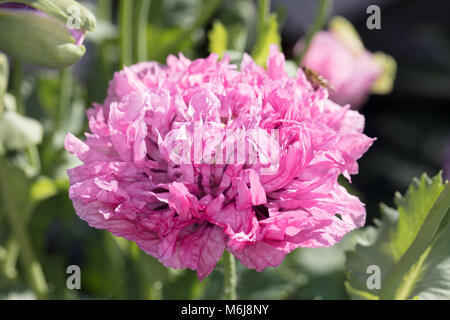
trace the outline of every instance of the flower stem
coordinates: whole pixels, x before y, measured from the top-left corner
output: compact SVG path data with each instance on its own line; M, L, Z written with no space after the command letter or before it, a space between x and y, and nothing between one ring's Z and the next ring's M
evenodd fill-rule
M20 251L20 246L18 242L14 237L10 237L6 248L7 252L6 258L4 263L3 270L6 277L10 279L14 279L17 275L16 264Z
M236 272L235 259L233 255L226 250L223 257L224 269L225 269L224 276L224 300L237 300L236 289L237 280L236 277Z
M60 129L66 114L71 107L72 87L73 89L72 68L67 68L60 71L59 77L61 88L60 87L59 105L56 116L55 121L55 131Z
M132 22L133 18L133 1L127 0L120 0L120 6L119 11L120 15L119 19L120 23L120 61L121 67L131 65L133 62L133 26Z
M8 87L9 75L9 63L7 57L2 53L0 53L0 119L1 117L3 112L4 106L4 97Z
M16 99L16 105L17 111L18 113L23 115L25 113L22 94L21 89L23 77L23 68L22 64L18 59L14 59L13 63L12 74L12 92Z
M147 24L150 11L151 4L151 0L139 0L137 3L137 20L135 34L136 35L135 42L135 46L136 46L134 54L135 54L135 62L141 62L147 60L147 36L148 38L147 31Z
M31 242L25 227L23 218L24 213L18 211L16 207L11 200L14 196L11 193L10 187L5 179L0 179L1 187L3 195L4 210L9 221L13 237L17 240L21 250L20 255L21 261L30 285L38 299L44 299L47 297L48 287L41 265L36 258L32 249ZM0 172L2 177L6 176L5 170L9 170L6 166L0 163Z
M98 7L96 17L97 15L98 19L108 21L108 22L112 20L112 5L111 0L99 0L98 3Z
M300 66L301 64L302 60L306 53L314 36L316 32L323 28L326 18L327 18L332 7L332 0L320 0L318 10L313 23L308 31L303 44L301 53L299 55L297 61Z
M180 42L182 42L187 38L191 37L192 32L198 28L206 24L211 19L214 14L218 9L222 3L223 0L209 0L211 1L206 1L200 12L192 24L188 27L183 30L179 35L162 47L155 48L153 49L158 51L153 53L155 55L166 52L173 53L177 53L172 50L178 46Z
M264 36L262 35L262 31L263 32L269 16L270 14L271 1L269 0L260 0L258 3L258 37Z

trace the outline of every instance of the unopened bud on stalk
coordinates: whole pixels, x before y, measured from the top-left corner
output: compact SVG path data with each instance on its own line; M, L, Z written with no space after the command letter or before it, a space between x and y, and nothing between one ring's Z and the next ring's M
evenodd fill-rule
M10 1L0 0L0 49L7 54L25 62L40 65L51 68L65 68L79 61L85 53L83 42L85 36L88 31L93 31L95 27L95 18L93 14L74 0L26 0Z

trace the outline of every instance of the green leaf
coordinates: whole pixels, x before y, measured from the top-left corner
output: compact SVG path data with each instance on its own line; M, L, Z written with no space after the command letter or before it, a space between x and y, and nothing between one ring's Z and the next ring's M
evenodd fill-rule
M346 282L345 285L347 291L350 296L353 300L379 300L379 296L375 295L363 290L359 290L351 286L349 282Z
M370 227L365 230L364 236L359 239L355 251L348 252L346 266L349 272L349 278L346 285L349 295L354 299L378 298L383 299L412 299L417 297L421 299L450 299L450 253L448 249L450 245L450 229L445 218L450 207L450 184L444 185L440 174L431 179L424 174L420 179L414 179L405 196L397 193L395 199L397 210L381 205L382 220L376 222L377 228ZM368 266L379 266L381 281L381 288L369 289L367 281L371 275L368 271Z
M252 56L255 62L265 67L266 61L270 51L270 45L275 44L281 47L281 38L278 29L279 27L277 19L277 15L274 13L269 16L266 22L261 25L260 28L257 41L252 51Z
M228 39L227 31L225 27L221 22L217 20L213 24L213 28L208 32L209 46L209 52L212 53L216 53L222 58L224 53L227 49L227 45Z

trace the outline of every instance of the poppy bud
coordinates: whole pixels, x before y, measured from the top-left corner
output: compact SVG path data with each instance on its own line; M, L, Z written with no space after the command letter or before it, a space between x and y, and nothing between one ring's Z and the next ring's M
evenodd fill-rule
M25 62L40 65L51 68L65 68L79 61L85 53L85 48L82 44L86 33L95 29L95 17L86 9L75 1L71 0L61 0L57 1L45 0L21 0L13 2L0 0L0 50L12 56Z

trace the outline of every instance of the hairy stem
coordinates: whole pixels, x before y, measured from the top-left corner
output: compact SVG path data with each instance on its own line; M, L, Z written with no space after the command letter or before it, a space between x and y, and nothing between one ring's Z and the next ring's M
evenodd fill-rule
M226 250L223 257L224 269L224 300L237 300L236 289L237 280L236 277L236 272L235 259L233 255Z

